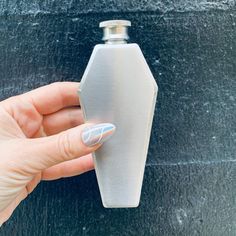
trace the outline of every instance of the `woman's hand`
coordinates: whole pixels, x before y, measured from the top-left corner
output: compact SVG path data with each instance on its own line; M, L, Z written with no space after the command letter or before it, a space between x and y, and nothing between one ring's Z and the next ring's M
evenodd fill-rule
M71 82L58 82L37 89L21 95L15 96L0 102L0 225L8 219L18 204L30 194L41 180L52 180L81 174L94 168L92 157L90 153L99 148L104 141L112 135L115 130L114 125L108 123L98 124L83 124L82 112L79 108L79 99L77 93L79 83Z

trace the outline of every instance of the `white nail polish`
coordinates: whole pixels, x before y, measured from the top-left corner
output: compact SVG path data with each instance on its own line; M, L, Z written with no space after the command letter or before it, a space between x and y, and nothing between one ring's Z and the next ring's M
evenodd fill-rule
M115 126L113 124L107 123L103 123L101 124L93 125L89 127L86 127L82 132L81 136L82 140L86 146L93 146L95 145L104 143L107 140L112 136L115 130Z

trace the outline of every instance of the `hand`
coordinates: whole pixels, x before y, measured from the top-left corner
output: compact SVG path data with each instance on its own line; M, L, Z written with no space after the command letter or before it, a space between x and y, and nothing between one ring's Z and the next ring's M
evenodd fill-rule
M77 93L79 83L71 82L61 82L45 86L21 95L15 96L0 102L0 206L0 225L7 220L18 205L24 199L32 192L41 180L52 180L81 174L94 168L91 153L100 147L102 143L112 135L115 130L114 125L108 123L98 124L83 124L83 119L81 109L79 109L79 99Z

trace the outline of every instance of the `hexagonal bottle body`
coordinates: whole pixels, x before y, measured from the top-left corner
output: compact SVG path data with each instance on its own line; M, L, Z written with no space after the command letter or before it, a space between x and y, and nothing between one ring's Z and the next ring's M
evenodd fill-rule
M112 138L106 142L93 154L95 165L95 170L104 207L116 208L125 207L137 207L139 203L144 171L148 148L153 117L157 93L157 86L155 81L143 55L137 44L100 44L95 46L87 67L81 81L79 92L81 106L83 111L86 122L102 123L104 122L113 123L116 127L116 131Z

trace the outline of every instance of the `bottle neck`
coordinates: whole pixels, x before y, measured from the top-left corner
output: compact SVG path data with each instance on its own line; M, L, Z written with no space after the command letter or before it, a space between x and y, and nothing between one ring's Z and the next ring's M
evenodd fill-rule
M114 40L106 40L105 43L106 44L112 45L117 44L127 44L127 41L125 40L116 40L112 39Z

